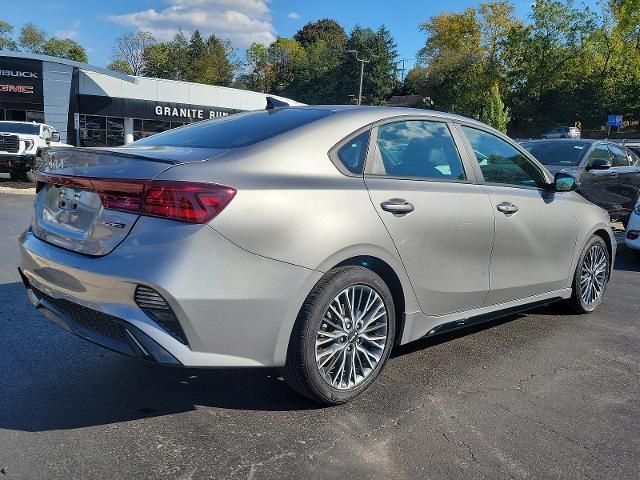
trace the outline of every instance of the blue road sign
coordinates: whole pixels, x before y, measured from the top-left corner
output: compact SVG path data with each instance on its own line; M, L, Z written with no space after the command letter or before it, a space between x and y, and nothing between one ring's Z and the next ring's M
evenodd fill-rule
M608 115L608 119L607 124L608 126L621 127L622 125L623 116L621 115Z

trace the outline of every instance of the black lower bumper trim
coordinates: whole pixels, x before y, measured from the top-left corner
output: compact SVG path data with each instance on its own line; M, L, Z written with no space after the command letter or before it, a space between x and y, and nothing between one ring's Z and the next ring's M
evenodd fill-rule
M67 300L54 298L28 284L26 284L30 298L40 312L49 319L63 328L98 345L125 355L132 356L164 364L175 365L182 365L178 360L149 336L123 319L94 310ZM26 282L24 275L22 280Z

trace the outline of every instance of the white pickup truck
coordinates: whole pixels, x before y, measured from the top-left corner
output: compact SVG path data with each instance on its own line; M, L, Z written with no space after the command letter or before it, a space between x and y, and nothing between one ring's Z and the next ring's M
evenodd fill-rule
M61 146L67 145L60 142L60 134L52 127L48 125L34 122L0 121L0 173L9 173L13 180L28 180L35 181L34 169L42 147Z

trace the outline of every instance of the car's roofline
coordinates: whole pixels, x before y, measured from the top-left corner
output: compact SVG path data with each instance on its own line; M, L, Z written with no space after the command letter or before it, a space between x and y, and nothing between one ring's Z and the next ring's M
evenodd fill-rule
M484 128L492 128L487 125L477 120L459 115L435 110L411 108L407 107L377 106L336 105L306 105L304 106L292 106L283 108L307 110L321 110L330 111L337 114L346 113L365 116L371 115L371 116L391 118L399 116L426 116L444 118L449 120L475 124Z

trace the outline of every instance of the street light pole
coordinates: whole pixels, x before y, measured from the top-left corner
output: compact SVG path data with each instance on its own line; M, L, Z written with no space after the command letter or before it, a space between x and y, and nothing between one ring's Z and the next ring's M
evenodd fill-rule
M361 65L360 74L359 92L358 99L358 105L361 105L362 97L363 84L363 80L364 66L365 62L361 61L360 64ZM357 54L356 57L357 59Z
M365 60L358 57L358 53L357 50L347 50L348 53L354 53L357 61L361 63L360 74L359 90L358 101L357 105L361 105L362 99L363 82L364 66L365 63L369 63L372 59L376 57L376 55L372 55L371 58Z

